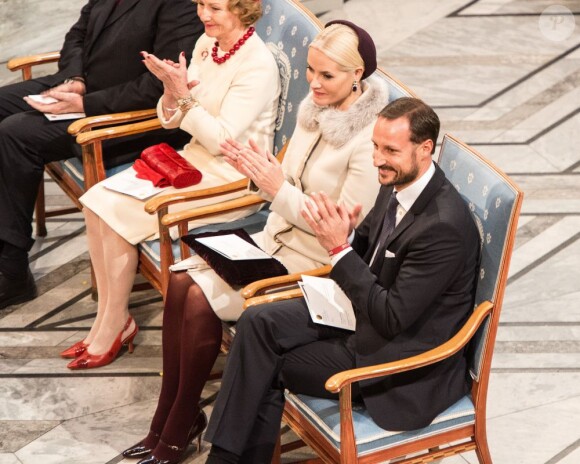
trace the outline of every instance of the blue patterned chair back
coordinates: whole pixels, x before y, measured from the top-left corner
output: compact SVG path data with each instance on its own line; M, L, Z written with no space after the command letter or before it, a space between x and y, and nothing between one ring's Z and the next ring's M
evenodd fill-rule
M399 98L404 97L417 97L415 93L395 78L390 75L379 68L373 75L385 81L388 87L389 97L388 102L385 102L385 105Z
M278 153L292 134L295 128L297 111L299 104L309 91L309 85L306 79L306 69L308 46L322 28L322 23L296 0L263 0L263 15L256 25L257 33L268 46L274 55L280 71L281 83L281 93L276 124L276 131L274 143L274 154Z
M482 240L481 257L475 300L476 306L486 300L494 303L494 313L500 311L507 276L501 275L502 272L507 274L508 266L502 266L505 260L510 258L513 238L509 233L515 231L523 194L507 176L469 147L451 136L445 134L439 156L438 163L450 181L458 191L472 212ZM470 371L473 378L479 381L486 339L490 336L490 319L489 316L472 341L470 361ZM495 332L492 337L495 341Z

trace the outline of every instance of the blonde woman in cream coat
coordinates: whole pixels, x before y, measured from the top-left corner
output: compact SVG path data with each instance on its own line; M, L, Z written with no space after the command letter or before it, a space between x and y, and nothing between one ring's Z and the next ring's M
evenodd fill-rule
M372 130L378 113L388 101L387 91L382 81L372 78L361 81L365 72L371 74L377 66L373 48L372 58L364 61L357 50L358 36L346 25L334 25L323 30L314 40L309 49L307 75L312 92L305 98L299 109L296 127L282 164L255 144L246 145L232 140L222 145L222 150L231 165L252 180L252 186L272 202L266 228L253 236L257 243L273 256L281 261L291 273L329 264L329 258L299 213L311 193L323 191L332 199L343 203L348 210L360 204L360 220L372 207L379 190L373 160ZM125 457L154 450L151 455L159 459L158 443L164 441L167 421L198 404L202 390L220 349L222 328L221 320L236 320L242 311L242 299L237 288L230 287L211 269L173 273L170 279L163 320L163 380L158 405L146 439L124 452ZM197 432L205 425L201 413L193 426Z
M231 136L243 140L256 139L261 148L272 147L280 88L278 68L272 53L254 31L252 25L261 15L261 4L252 0L213 0L209 2L199 0L197 8L199 17L205 27L205 32L196 43L190 65L186 69L185 56L181 55L178 63L163 61L145 52L142 53L145 66L164 83L164 93L158 104L157 112L163 126L167 128L180 128L193 136L180 154L202 172L201 183L182 191L207 188L242 179L243 175L229 165L220 153L220 143ZM154 237L157 232L157 217L144 212L144 202L123 194L111 191L98 184L81 197L84 209L91 260L94 268L99 296L97 316L87 337L60 354L64 357L76 358L67 365L72 369L85 369L103 366L114 360L123 344L129 344L130 348L138 329L128 310L128 302L137 267L138 258L136 244ZM191 228L212 222L224 222L249 215L256 209L248 209L208 220L189 224ZM209 199L177 206L170 211L211 203L217 200ZM227 59L223 59L225 53L237 46L237 51ZM246 194L242 192L227 197L220 197L219 201ZM177 192L172 187L160 195ZM212 55L217 45L217 63Z

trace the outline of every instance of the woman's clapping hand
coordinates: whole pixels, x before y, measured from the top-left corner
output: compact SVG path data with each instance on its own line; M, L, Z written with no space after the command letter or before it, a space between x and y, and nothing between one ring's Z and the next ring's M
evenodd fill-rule
M242 174L251 179L255 185L273 198L278 192L284 182L284 176L281 165L277 159L270 152L262 150L251 138L248 147L232 139L229 139L220 145L222 153L229 164L235 168Z

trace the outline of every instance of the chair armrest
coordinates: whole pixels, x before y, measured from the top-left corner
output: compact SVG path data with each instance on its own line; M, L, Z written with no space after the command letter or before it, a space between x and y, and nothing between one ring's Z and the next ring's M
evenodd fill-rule
M150 214L154 214L162 208L172 204L202 199L227 194L246 189L249 180L245 178L237 181L209 188L196 190L192 191L178 192L170 194L157 196L147 201L144 207L146 212Z
M485 319L493 309L494 304L489 301L484 301L476 308L470 317L460 330L451 339L439 346L424 353L404 359L388 363L343 371L334 375L327 380L325 387L329 392L338 393L343 388L355 382L368 379L390 375L415 369L439 362L455 354L469 342Z
M77 120L70 124L67 130L70 135L75 136L90 129L107 125L115 125L140 121L146 119L151 119L156 117L156 109L145 109L147 110L142 110L93 116L88 117Z
M27 56L17 57L9 60L7 64L7 68L11 71L17 71L23 69L29 68L33 66L56 62L60 59L60 52L49 52Z
M172 227L177 225L182 222L209 217L221 214L225 212L231 211L265 203L264 199L257 195L247 195L239 198L201 207L194 208L189 210L166 214L162 217L161 222L162 225L168 227Z
M161 124L157 118L144 121L101 129L92 131L90 130L79 133L76 137L76 142L82 146L93 144L105 140L127 136L141 133L161 128ZM113 122L108 122L104 124L109 124Z
M331 264L322 267L301 272L259 280L244 287L241 291L241 296L247 300L256 296L263 295L266 291L281 287L285 287L291 284L294 284L300 280L302 275L306 275L322 277L328 276L332 268ZM251 303L246 302L247 306L251 306L257 304L262 304L253 302ZM274 297L278 293L271 295ZM274 298L272 301L277 301Z
M246 300L243 305L244 310L252 306L291 299L298 298L303 296L301 290L298 288L293 288L293 289L282 291L264 295L254 297Z
M171 194L157 196L146 202L144 210L150 214L153 214L172 204L208 198L244 190L248 187L248 178L243 179L226 184L209 188L192 191L178 192ZM171 213L164 216L167 225L174 225L186 219L194 219L199 217L196 212L200 210L198 208L178 213ZM225 202L219 204L225 209L221 209L215 213L209 213L206 209L202 214L207 216L256 204L256 198L261 198L256 195L246 197L251 203L247 205L235 203L233 206ZM288 141L280 151L277 156L278 161L282 162L288 145ZM192 211L193 216L189 217L189 211Z

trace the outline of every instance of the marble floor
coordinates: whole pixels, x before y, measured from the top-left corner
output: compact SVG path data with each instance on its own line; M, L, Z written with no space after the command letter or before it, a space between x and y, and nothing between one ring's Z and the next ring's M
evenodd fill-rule
M446 131L473 145L511 176L526 191L494 358L488 403L488 432L492 456L497 464L574 464L580 462L580 26L580 0L547 1L543 0L348 0L341 8L324 13L321 19L347 18L365 27L376 40L381 65L436 108ZM96 308L89 294L89 267L82 217L78 214L50 219L48 237L36 241L30 260L41 294L37 300L0 311L0 464L75 463L121 463L120 451L145 436L159 391L161 302L154 291L133 294L130 308L141 328L134 355L125 354L106 368L79 373L68 371L57 353L64 346L83 337L89 327ZM64 33L74 21L84 0L0 0L0 85L17 80L4 66L9 57L59 48ZM203 406L209 413L220 382L207 383L203 396ZM51 206L68 202L55 185L48 183L48 195ZM445 460L446 464L477 463L474 453ZM209 446L204 443L201 454L192 454L185 463L202 463ZM310 456L308 449L295 455Z

